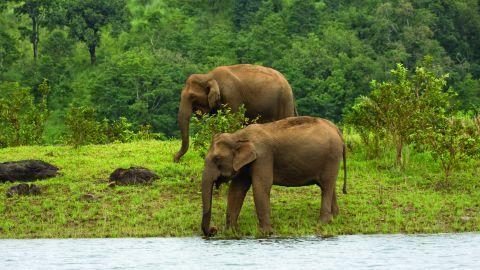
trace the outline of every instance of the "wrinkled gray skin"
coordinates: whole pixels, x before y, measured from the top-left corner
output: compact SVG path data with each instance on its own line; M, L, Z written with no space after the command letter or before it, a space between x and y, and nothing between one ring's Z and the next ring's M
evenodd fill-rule
M296 115L292 90L289 84L281 73L273 69L260 66L245 64L239 65L218 67L206 74L194 74L189 77L181 94L181 98L178 115L178 120L181 133L182 143L181 149L177 152L174 158L174 162L179 162L180 158L187 152L189 145L189 124L192 112L199 111L203 113L209 113L219 108L223 104L229 106L235 113L243 103L246 110L246 116L253 119L260 115L259 123L264 123L273 121Z
M226 220L226 228L236 228L237 220L247 192L252 185L256 211L261 231L267 234L271 232L269 196L272 185L277 185L293 187L297 186L318 185L321 189L321 201L320 220L326 223L330 222L334 216L339 213L335 188L336 181L341 160L343 160L345 174L343 190L346 194L346 169L345 148L342 136L337 127L328 120L306 116L302 117L292 117L265 124L254 124L234 133L225 133L215 136L205 160L205 166L202 178L202 192L203 214L201 227L204 234L208 236L215 234L216 229L210 227L211 215L212 191L214 184L227 178L232 178L228 193Z

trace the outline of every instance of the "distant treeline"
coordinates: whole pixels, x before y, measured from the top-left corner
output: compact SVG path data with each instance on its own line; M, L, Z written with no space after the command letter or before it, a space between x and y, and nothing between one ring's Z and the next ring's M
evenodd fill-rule
M455 102L461 110L474 110L480 106L480 6L477 0L451 0L393 1L367 0L357 1L335 0L182 0L9 0L0 2L0 83L17 82L23 87L30 88L37 102L42 102L41 84L47 79L50 88L47 98L49 117L44 133L47 141L53 142L62 134L66 115L70 107L90 106L94 108L99 120L116 121L125 116L134 127L150 125L154 131L169 136L177 135L176 117L180 91L188 74L208 71L216 66L240 63L253 63L272 67L283 73L292 85L300 114L324 117L338 122L350 111L357 97L369 94L371 80L382 81L391 79L390 70L400 63L413 72L417 66L428 66L438 75L449 73L446 84L456 90Z

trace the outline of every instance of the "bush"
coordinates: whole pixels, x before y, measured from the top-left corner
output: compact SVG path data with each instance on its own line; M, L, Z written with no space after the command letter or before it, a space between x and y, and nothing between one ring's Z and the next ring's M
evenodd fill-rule
M64 139L66 144L70 144L76 146L91 144L106 143L107 138L103 132L103 128L102 124L96 120L96 112L94 108L83 106L79 107L71 106L68 111L66 117L65 122L67 129L67 133Z
M349 125L351 125L358 134L366 150L366 158L369 159L380 157L381 149L380 150L381 141L385 139L385 131L381 125L380 121L371 116L375 114L375 113L373 101L366 97L362 96L357 99L356 104L352 108L349 114L345 115L345 122Z
M0 84L0 91L1 95L0 102L0 147L27 145L38 144L43 141L42 136L44 129L46 120L48 116L47 101L47 97L50 87L45 79L38 87L41 96L39 101L35 103L35 99L31 92L30 88L23 88L18 83L6 82Z
M424 129L412 135L418 149L423 150L430 151L434 159L440 162L444 175L444 182L448 183L450 174L454 169L458 168L461 163L471 158L480 157L480 133L476 121L477 117L469 117L458 113L456 116L440 118L433 124L428 126Z
M102 121L97 121L97 113L94 108L83 106L79 107L71 106L67 114L66 121L66 125L68 131L64 139L65 143L77 146L89 144L102 144L116 142L130 142L135 140L154 139L157 135L150 132L151 128L149 125L139 126L139 132L133 132L133 124L124 117L121 117L117 120L109 121L105 119Z
M230 108L225 105L223 105L214 115L195 113L197 117L192 117L192 126L195 134L193 137L193 148L199 152L202 157L205 157L208 150L214 134L234 132L248 125L256 122L259 118L251 119L245 116L246 108L242 105L237 112L232 112L231 108Z
M448 75L437 76L432 72L423 67L416 68L415 73L409 77L407 69L398 63L396 70L390 71L395 80L379 83L373 80L371 84L372 90L368 97L361 97L353 107L351 112L346 118L347 122L357 128L360 132L366 144L369 134L373 133L377 136L383 138L386 136L391 139L396 147L396 164L403 168L404 164L402 152L405 145L411 142L411 135L432 125L437 119L441 119L448 111L450 107L450 100L455 94L451 89L444 91Z

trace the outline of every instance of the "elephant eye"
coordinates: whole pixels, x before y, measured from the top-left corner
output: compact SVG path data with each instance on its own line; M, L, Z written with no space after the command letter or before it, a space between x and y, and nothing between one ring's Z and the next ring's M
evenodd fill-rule
M214 158L214 162L217 164L224 158L221 156L215 156Z

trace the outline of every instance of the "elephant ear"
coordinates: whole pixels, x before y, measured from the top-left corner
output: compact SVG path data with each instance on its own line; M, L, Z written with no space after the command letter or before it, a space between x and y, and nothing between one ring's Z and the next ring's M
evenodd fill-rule
M212 76L211 74L193 74L192 77L192 81L193 81L199 84L203 87L207 89L206 93L208 93L208 99L209 107L212 109L218 107L220 104L220 91L219 86L217 82Z
M242 167L255 160L256 160L256 154L255 147L251 142L247 141L239 141L236 148L234 152L233 164L233 168L235 171L239 171Z
M218 107L220 104L220 90L217 82L215 79L211 78L211 79L207 81L209 88L208 98L209 106L212 109Z

